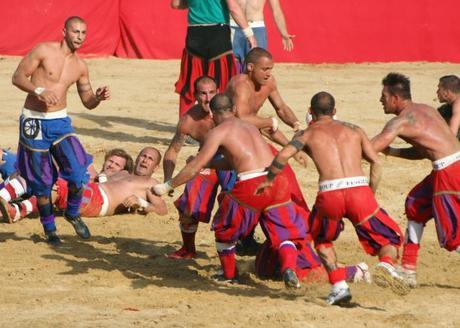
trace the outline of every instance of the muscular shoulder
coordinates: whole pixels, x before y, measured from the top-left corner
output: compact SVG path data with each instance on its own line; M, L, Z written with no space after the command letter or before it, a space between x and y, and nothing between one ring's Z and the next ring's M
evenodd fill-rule
M82 73L87 73L88 69L86 61L81 58L76 54L74 54L75 58L75 61L79 68Z
M340 121L336 121L345 127L355 132L357 132L359 133L361 129L359 126L354 124L350 122Z
M194 106L187 111L187 113L180 118L177 126L177 130L176 132L180 134L187 134L189 133L191 128L195 123L196 122L198 117L197 106Z
M59 43L55 42L43 42L38 44L29 52L29 56L33 56L44 57L48 56L54 52L57 52L59 49Z
M238 74L231 79L231 83L229 84L230 88L237 89L243 87L247 87L249 84L249 78L247 74Z
M405 115L400 115L389 120L386 124L384 128L384 131L393 131L398 132L399 129L410 122L414 122L412 113L411 115L407 114Z
M250 81L249 77L245 74L240 74L239 76L235 77L231 84L231 85L228 86L226 90L226 94L234 99L242 100L242 99L250 97L253 93L254 89L253 90L253 85Z

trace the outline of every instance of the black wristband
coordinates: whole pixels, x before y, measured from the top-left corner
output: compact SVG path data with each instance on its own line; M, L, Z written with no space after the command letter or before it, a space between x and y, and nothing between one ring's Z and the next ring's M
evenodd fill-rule
M275 178L277 174L272 172L273 171L269 170L267 175L267 179L271 181L275 179L273 178Z
M296 150L300 151L301 150L304 148L304 144L298 140L296 139L292 140L287 144L290 145L296 148Z
M276 158L272 161L271 165L276 168L280 170L284 170L283 169L285 165L286 164L283 164L277 161Z

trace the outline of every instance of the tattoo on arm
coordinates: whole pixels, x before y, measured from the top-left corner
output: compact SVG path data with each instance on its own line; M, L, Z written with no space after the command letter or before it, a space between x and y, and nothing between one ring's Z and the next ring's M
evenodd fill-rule
M182 134L176 134L173 139L171 143L171 148L173 149L177 152L179 152L184 143L186 139L186 135Z
M303 149L304 148L304 144L297 139L293 139L295 140L292 140L287 144L292 146L298 151L299 151Z

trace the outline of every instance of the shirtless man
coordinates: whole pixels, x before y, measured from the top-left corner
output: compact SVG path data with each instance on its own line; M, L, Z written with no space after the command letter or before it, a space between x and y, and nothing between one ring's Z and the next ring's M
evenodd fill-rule
M230 81L225 92L232 100L236 107L238 117L254 125L258 128L268 137L277 143L283 146L288 143L288 139L278 129L278 120L274 117L261 117L257 115L266 100L268 99L283 122L292 127L294 132L299 131L301 124L291 109L284 101L281 97L277 87L276 81L272 73L274 65L271 54L267 51L261 48L253 48L248 54L246 58L246 69L244 73L234 76ZM296 179L295 175L290 166L288 164L285 169L290 179L294 200L308 211L308 208ZM253 237L253 232L238 245L238 250L252 248L256 243ZM303 152L299 152L295 155L294 159L306 168L307 163L307 155ZM276 149L272 146L272 152L277 153Z
M411 99L410 81L406 76L396 73L390 73L382 80L383 88L380 100L386 114L393 114L397 116L390 120L379 134L372 139L372 145L377 152L382 152L388 155L412 160L425 158L431 160L433 165L433 171L410 191L405 204L405 210L408 221L403 250L402 262L403 272L410 286L416 287L416 264L422 235L425 224L434 217L439 243L441 247L447 250L460 252L460 228L458 222L460 214L460 147L455 135L437 111L433 108L424 104L414 103ZM397 136L413 146L409 148L395 148L389 146Z
M99 184L99 188L106 194L108 205L102 204L107 208L105 213L101 213L93 216L108 216L120 213L124 213L128 210L135 210L140 213L145 214L152 212L161 215L167 214L167 210L165 202L159 197L152 193L151 187L157 185L158 181L151 177L161 162L161 154L155 147L145 147L139 154L136 159L133 174L130 174L126 171L122 171L112 176L107 182Z
M37 196L41 222L43 226L47 240L51 245L59 243L52 206L50 201L51 189L57 178L56 162L62 177L69 182L68 206L65 212L65 217L73 226L80 237L86 239L90 237L89 230L80 217L79 210L87 168L92 159L85 151L73 130L70 119L67 115L67 90L76 82L79 95L84 106L89 109L97 107L100 102L109 98L109 90L105 86L97 89L95 94L90 85L87 65L76 53L85 40L87 29L85 21L79 17L74 16L66 19L63 31L63 40L59 42L47 42L38 44L19 64L12 78L13 84L27 93L27 95L20 119L20 136L18 150L18 171L27 182L33 194Z
M288 180L283 173L275 182L276 186L262 195L254 196L255 188L266 175L265 167L273 160L273 153L257 129L251 124L235 117L235 109L229 97L224 94L217 94L211 101L210 105L216 127L207 134L198 155L192 160L173 178L153 188L156 194L161 195L167 193L190 180L206 165L210 162L218 151L222 153L224 161L238 173L238 180L230 192L222 194L219 205L219 209L214 219L212 227L215 232L217 249L223 270L223 275L220 279L232 281L237 278L238 274L236 266L235 247L237 240L247 235L258 222L260 216L264 231L268 236L272 244L278 251L281 263L281 270L286 287L299 288L300 284L295 273L297 254L296 243L305 239L306 233L304 213L307 213L292 201ZM223 165L221 160L217 166Z
M250 27L251 27L259 47L267 49L267 34L264 19L264 7L266 3L266 0L237 0L237 1L243 9ZM289 34L286 25L285 16L281 7L279 0L268 0L271 8L275 23L282 38L283 49L290 52L294 47L293 41L294 35ZM233 51L242 68L244 63L245 56L249 52L250 48L246 38L242 30L235 22L231 20L230 25L232 29L232 41Z
M275 117L271 117L266 118L256 115L267 99L268 99L283 122L292 127L294 131L298 131L301 124L289 106L282 99L278 90L276 81L272 73L274 63L271 54L262 48L256 47L251 50L247 55L246 60L246 69L244 73L233 76L224 92L231 98L237 109L237 116L261 129L268 128L275 132L278 128L278 123ZM284 145L288 142L284 137Z
M447 121L452 132L460 139L460 130L459 132L460 124L460 80L457 76L453 75L448 75L440 78L437 91L437 96L439 101L445 104L438 109L438 110L445 120Z
M174 203L179 213L179 224L183 241L183 246L178 250L168 255L169 258L176 259L186 259L193 258L196 254L195 237L199 221L209 223L217 192L218 184L218 177L223 183L227 178L228 182L222 185L230 184L232 179L230 171L222 171L218 173L212 169L204 169L193 179L187 183L183 193ZM217 93L217 87L213 78L206 76L202 76L194 81L195 97L198 103L188 110L179 120L174 137L165 153L163 164L164 176L164 181L168 181L173 175L176 164L177 157L188 135L202 144L203 143L205 135L215 126L210 109L209 104L211 100Z
M332 289L327 301L328 304L342 304L351 301L351 293L346 282L346 268L337 266L337 258L333 245L343 228L343 217L348 217L354 226L362 247L370 255L378 255L380 261L375 268L374 280L381 286L390 286L392 290L401 294L407 293L408 289L396 271L393 265L398 256L398 249L402 241L402 234L397 224L380 208L375 199L374 194L381 176L381 172L378 157L364 131L352 124L334 120L335 108L335 99L328 92L320 92L312 97L310 110L315 122L294 139L280 151L271 164L265 182L259 186L258 192L263 191L266 186L270 186L273 180L292 156L298 151L305 149L314 162L319 174L319 190L314 207L310 216L310 230L317 250L327 270ZM370 183L364 175L361 165L362 157L370 163Z
M30 215L38 212L37 205L37 197L28 195L28 188L27 183L21 176L16 174L15 176L10 176L6 182L5 186L0 189L0 210L4 219L10 223L14 223ZM127 152L122 149L116 148L106 152L102 169L98 175L92 163L88 168L87 173L91 182L105 182L116 173L123 170L132 173L133 169L133 159ZM68 185L66 181L59 177L54 185L52 194L56 193L60 194L61 203L67 204ZM18 198L24 199L20 202L16 202ZM16 167L16 162L10 164ZM83 193L89 189L85 187ZM65 210L66 205L60 208ZM84 197L88 198L86 194Z
M141 151L136 159L133 175L129 170L109 168L113 162L119 160L113 155L108 157L104 164L106 171L102 171L109 179L102 183L92 182L84 186L83 195L83 201L81 207L81 216L88 217L93 217L108 216L125 212L130 209L135 209L138 213L145 214L152 212L162 215L167 213L165 202L150 191L150 187L158 183L155 179L150 177L158 167L161 160L161 155L158 150L152 147L146 147ZM5 202L2 202L2 212L8 211L9 217L14 219L11 223L16 222L28 215L38 213L35 196L29 199L18 203L5 206ZM65 210L67 203L67 197L68 190L67 183L60 178L57 183L57 187L56 192L53 196L53 202L56 207L61 210ZM25 202L30 202L31 210L27 213L17 213L15 207L22 209L26 207Z

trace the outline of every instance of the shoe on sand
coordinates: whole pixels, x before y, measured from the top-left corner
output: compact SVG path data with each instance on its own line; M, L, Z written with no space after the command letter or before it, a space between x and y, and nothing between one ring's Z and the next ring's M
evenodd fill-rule
M46 239L47 243L51 246L55 247L60 245L62 244L61 240L57 234L56 231L47 231L46 233L45 231Z
M395 294L400 295L405 295L409 293L410 289L409 285L405 282L403 278L396 270L393 266L385 262L379 262L376 266L373 274L374 282L379 286L385 288L390 288Z
M294 270L293 270L289 268L285 270L283 274L283 280L285 284L286 288L291 289L299 289L301 286L297 276Z
M184 247L183 247L178 250L169 254L166 255L167 258L172 259L180 260L187 259L191 259L196 257L196 252L193 252L189 251Z
M331 292L328 297L326 301L329 305L341 305L349 303L352 298L352 296L349 288L347 287L343 287L333 286Z
M89 239L91 235L89 229L86 225L82 220L80 216L75 217L75 218L67 216L64 212L64 217L67 221L71 223L74 228L77 235L81 237L83 239Z

